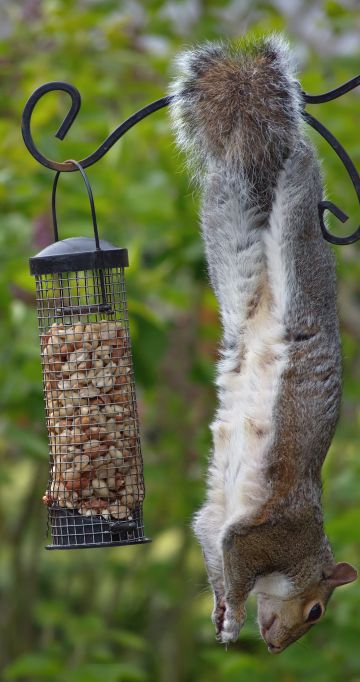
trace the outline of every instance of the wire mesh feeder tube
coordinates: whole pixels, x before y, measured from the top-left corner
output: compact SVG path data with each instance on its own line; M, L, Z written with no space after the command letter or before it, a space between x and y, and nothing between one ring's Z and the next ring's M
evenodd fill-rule
M55 242L30 259L30 273L35 275L45 402L50 451L50 476L44 500L48 507L48 525L51 529L52 543L47 549L63 549L135 544L149 541L144 535L142 507L145 493L136 398L129 332L124 270L128 263L127 250L117 248L108 242L99 240L93 196L86 174L77 162L73 161L83 177L89 196L95 238L72 238L58 241L55 198L59 173L55 176L52 199Z
M88 270L57 273L36 274L36 285L47 424L49 436L51 467L46 500L53 543L49 548L73 548L136 543L145 541L142 515L142 504L144 497L143 466L140 447L139 429L129 333L124 275L124 266L99 270ZM103 303L104 293L107 304Z

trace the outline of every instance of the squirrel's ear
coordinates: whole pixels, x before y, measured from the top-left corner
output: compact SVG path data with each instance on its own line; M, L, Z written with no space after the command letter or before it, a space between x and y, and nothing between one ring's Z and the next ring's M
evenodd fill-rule
M357 570L350 564L346 562L341 562L334 565L332 572L326 579L327 582L334 587L340 586L345 584L350 583L356 580L358 576Z

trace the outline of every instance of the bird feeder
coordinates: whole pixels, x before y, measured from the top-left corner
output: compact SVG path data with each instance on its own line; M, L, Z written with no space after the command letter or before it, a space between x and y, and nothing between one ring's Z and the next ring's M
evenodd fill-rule
M94 152L80 161L55 162L43 155L34 144L30 129L32 112L39 99L50 91L62 91L71 96L71 107L55 136L62 140L78 114L81 103L80 92L70 84L56 81L42 85L33 92L25 106L22 121L22 131L25 144L35 159L44 166L56 171L52 202L55 242L30 259L31 274L35 275L46 410L51 460L49 483L44 499L48 507L52 541L49 549L95 547L148 542L144 532L142 509L144 494L143 465L140 447L139 429L128 323L124 273L128 263L128 251L99 240L92 192L84 169L99 161L128 130L150 114L170 104L175 96L168 95L147 105L118 126ZM80 171L86 184L90 201L95 238L58 239L55 199L59 173ZM306 104L317 104L336 99L359 85L360 75L328 93L313 96L302 91L303 119L329 143L345 167L360 202L360 177L348 154L327 128L305 110ZM334 244L350 244L360 239L360 227L347 237L336 236L329 231L324 219L324 211L329 211L342 222L346 222L348 216L331 201L320 201L318 206L321 231L325 239Z
M85 180L91 204L94 237L77 237L58 241L55 198L59 172L55 178L52 201L55 242L30 259L30 272L35 276L47 428L49 436L50 458L50 477L44 501L47 505L52 539L51 549L110 546L145 542L142 509L144 494L143 464L141 453L124 275L128 262L127 250L99 240L92 192L85 173L79 164L73 161Z

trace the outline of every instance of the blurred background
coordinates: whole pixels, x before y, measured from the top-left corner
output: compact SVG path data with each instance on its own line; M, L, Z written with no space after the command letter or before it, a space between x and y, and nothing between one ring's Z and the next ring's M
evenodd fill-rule
M131 266L126 273L147 486L145 521L152 545L77 552L45 552L46 516L40 500L49 474L33 282L28 270L28 258L52 241L50 196L53 173L37 164L24 147L20 132L21 111L32 90L48 80L67 80L78 87L83 97L82 111L63 143L53 136L69 107L66 94L47 94L36 108L33 128L37 143L47 156L60 160L87 156L127 115L164 94L171 74L171 61L178 50L199 40L235 39L246 32L286 31L297 57L302 85L311 94L329 90L360 72L360 12L357 0L274 0L270 2L243 0L126 1L116 0L1 0L0 5L0 191L1 213L0 242L0 444L1 466L0 638L1 680L27 682L232 682L249 677L257 682L297 682L306 678L316 682L360 682L360 583L337 590L323 623L279 657L270 657L256 630L254 603L238 643L226 650L215 642L210 617L212 605L200 549L190 531L190 518L204 497L204 471L210 446L209 424L215 408L214 372L219 334L217 307L209 287L197 224L198 199L171 137L167 110L158 111L127 134L102 161L89 169L102 237L128 248ZM327 527L337 558L359 564L360 493L359 408L360 342L360 246L336 247L344 363L344 390L341 420L324 469L324 502ZM335 102L310 108L346 147L359 168L360 164L360 95L356 91ZM62 238L92 233L86 193L77 174L63 174L59 188L59 219ZM309 129L323 162L329 197L351 216L345 231L350 233L360 221L360 213L354 191L331 149Z

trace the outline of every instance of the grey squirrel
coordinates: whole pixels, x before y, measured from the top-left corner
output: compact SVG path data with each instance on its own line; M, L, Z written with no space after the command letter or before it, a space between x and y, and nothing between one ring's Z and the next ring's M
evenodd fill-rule
M259 629L271 653L278 653L301 636L322 617L334 588L356 580L356 568L345 562L336 564L324 530L321 503L321 468L332 439L339 414L341 393L341 355L336 303L335 265L332 251L321 235L317 206L323 195L319 164L303 129L301 93L286 42L277 35L254 41L241 41L237 47L208 43L180 55L176 63L177 75L172 86L171 117L179 146L186 151L202 193L201 223L210 279L219 303L223 334L217 377L219 405L212 428L214 448L209 466L206 503L195 516L194 530L201 544L214 597L213 619L218 639L224 643L235 641L246 618L245 603L250 593L257 595Z

